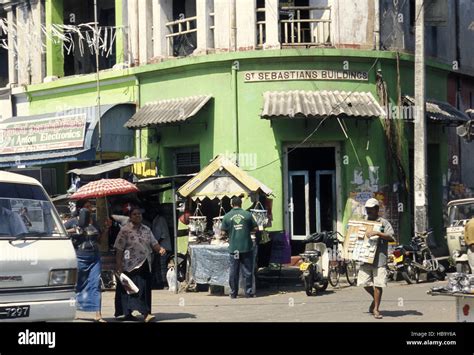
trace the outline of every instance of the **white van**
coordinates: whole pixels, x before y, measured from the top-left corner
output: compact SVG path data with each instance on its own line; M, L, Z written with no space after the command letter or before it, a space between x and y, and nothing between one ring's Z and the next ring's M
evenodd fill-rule
M0 171L0 321L65 321L74 319L76 313L75 296L75 287L77 276L77 262L74 249L55 208L41 184L35 179L21 175Z

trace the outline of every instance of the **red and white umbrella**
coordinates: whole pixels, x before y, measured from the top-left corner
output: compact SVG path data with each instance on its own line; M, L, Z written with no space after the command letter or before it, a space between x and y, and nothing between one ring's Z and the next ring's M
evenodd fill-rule
M79 200L83 199L104 197L108 196L115 195L125 194L138 192L139 190L135 185L123 179L103 179L91 182L83 186L76 191L70 198L74 200Z

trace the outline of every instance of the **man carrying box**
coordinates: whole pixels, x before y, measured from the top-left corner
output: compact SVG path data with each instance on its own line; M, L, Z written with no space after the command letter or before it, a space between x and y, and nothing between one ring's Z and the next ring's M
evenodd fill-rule
M368 221L374 221L382 224L381 231L376 231L368 232L367 235L371 240L378 240L376 251L373 264L364 263L360 267L357 284L364 287L367 292L372 296L373 300L369 308L369 313L372 313L377 320L383 318L379 311L379 307L381 302L383 288L387 286L387 265L388 243L396 241L393 237L394 231L391 225L386 219L379 217L379 200L372 198L366 201L365 207Z

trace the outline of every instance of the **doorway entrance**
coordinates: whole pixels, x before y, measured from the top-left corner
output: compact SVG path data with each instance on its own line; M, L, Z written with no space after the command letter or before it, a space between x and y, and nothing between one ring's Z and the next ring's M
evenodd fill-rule
M292 241L301 241L308 235L316 232L336 230L338 217L338 197L336 193L338 184L339 173L336 162L337 158L337 150L335 146L320 146L316 147L306 147L294 149L287 156L286 169L286 211L286 230L290 233ZM296 244L293 248L293 254L297 253L300 248ZM288 151L293 148L287 147Z

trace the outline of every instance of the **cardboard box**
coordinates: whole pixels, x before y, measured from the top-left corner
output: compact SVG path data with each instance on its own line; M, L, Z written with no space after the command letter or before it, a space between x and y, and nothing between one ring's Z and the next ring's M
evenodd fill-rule
M350 260L371 264L373 263L377 249L378 244L378 240L370 240L367 234L372 231L381 231L382 227L382 224L378 222L368 221L356 221L350 220L348 223L347 230L343 246L344 258Z

